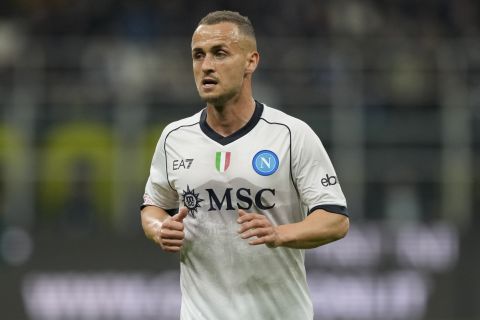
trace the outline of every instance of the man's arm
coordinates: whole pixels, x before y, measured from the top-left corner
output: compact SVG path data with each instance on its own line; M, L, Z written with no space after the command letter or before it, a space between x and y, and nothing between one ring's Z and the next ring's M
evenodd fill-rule
M158 244L164 251L171 252L179 252L183 244L184 235L184 231L183 219L187 216L188 210L184 207L180 208L179 212L172 217L164 210L155 206L145 206L141 212L141 220L143 229L146 237Z
M329 212L321 209L317 209L309 215L301 222L276 226L273 226L269 220L263 215L252 213L246 213L242 210L239 210L239 218L237 222L241 225L239 232L242 238L247 239L257 237L248 242L253 245L265 244L270 247L276 247L281 246L302 249L314 248L343 238L347 233L349 229L349 218L343 215Z

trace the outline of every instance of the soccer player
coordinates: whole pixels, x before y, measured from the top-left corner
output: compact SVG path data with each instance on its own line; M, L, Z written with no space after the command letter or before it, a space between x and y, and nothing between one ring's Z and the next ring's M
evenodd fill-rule
M154 154L141 212L142 225L147 236L167 252L180 252L182 304L181 320L246 319L257 320L276 319L286 320L313 319L313 309L307 286L304 262L304 249L317 247L344 237L349 227L345 198L341 190L337 176L322 143L309 126L301 121L255 100L252 95L252 76L259 62L254 31L249 19L235 12L217 11L209 14L201 20L193 34L191 45L194 78L199 94L207 106L192 116L169 124L162 133Z

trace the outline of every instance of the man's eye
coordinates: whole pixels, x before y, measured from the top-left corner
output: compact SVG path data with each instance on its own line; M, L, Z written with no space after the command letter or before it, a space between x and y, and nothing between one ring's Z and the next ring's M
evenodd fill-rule
M193 59L196 60L202 59L204 55L201 53L196 53L193 55Z
M228 54L224 51L219 51L215 53L216 58L217 57L221 57L219 58L224 57Z

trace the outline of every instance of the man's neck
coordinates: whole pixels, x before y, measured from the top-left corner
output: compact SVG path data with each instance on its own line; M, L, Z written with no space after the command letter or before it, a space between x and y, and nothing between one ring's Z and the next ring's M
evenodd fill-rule
M255 100L250 96L249 99L245 99L244 101L240 100L228 103L222 106L207 105L207 114L206 123L216 132L223 137L229 136L245 126L252 117L255 110Z

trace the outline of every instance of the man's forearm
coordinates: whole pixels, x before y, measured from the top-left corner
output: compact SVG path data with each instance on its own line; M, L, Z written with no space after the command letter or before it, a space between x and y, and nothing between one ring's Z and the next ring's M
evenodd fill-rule
M343 238L347 234L349 227L349 221L348 217L339 214L331 213L320 209L313 212L304 220L300 222L291 224L280 225L276 227L279 241L278 246L302 249L314 248Z

